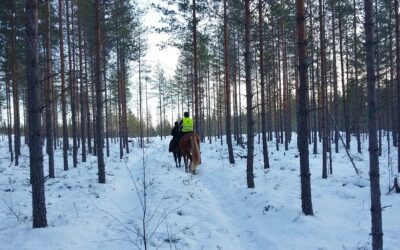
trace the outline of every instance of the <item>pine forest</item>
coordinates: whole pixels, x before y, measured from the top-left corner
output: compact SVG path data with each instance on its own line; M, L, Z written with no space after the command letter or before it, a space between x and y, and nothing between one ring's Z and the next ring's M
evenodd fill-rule
M245 250L284 249L399 249L400 201L400 33L399 0L39 0L0 0L0 222L0 249L241 249Z

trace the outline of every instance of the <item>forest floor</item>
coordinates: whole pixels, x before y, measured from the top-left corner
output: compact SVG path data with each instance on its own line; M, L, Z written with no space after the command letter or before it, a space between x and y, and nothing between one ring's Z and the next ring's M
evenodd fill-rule
M277 152L273 141L269 145L271 169L264 170L260 143L255 145L255 159L254 163L255 189L248 189L246 182L246 150L238 146L234 146L235 164L229 164L226 145L217 141L201 143L202 162L196 175L185 173L184 168L176 168L172 155L168 151L169 136L165 139L151 138L144 151L138 147L136 141L130 144L132 152L119 159L119 143L112 143L110 157L106 158L106 184L97 184L97 166L96 157L90 155L86 163L79 162L78 167L63 171L62 149L56 150L56 178L45 181L48 227L43 229L32 229L31 200L31 187L29 183L29 160L27 147L23 146L19 167L9 163L7 140L0 141L0 249L144 249L145 243L148 249L218 249L237 250L281 249L371 249L370 193L368 172L369 167L368 142L363 142L363 154L356 153L355 143L351 153L357 167L362 172L359 177L355 172L344 149L340 146L340 153L333 153L333 174L322 180L321 154L310 155L311 181L314 216L304 216L301 211L299 165L295 139L291 142L289 150L285 152L282 144ZM397 155L393 147L389 156L386 144L380 159L381 185L383 214L384 249L396 250L400 247L399 225L400 194L386 194L397 170ZM47 176L47 158L45 158L45 175ZM144 185L146 192L144 204ZM69 160L72 166L71 154Z

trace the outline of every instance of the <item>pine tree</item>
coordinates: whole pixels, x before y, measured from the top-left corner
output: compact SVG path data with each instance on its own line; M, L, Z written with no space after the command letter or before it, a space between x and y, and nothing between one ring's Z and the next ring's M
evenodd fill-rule
M103 154L104 142L104 135L103 112L103 94L104 88L103 83L101 77L100 64L101 66L101 45L100 22L100 12L100 0L95 0L94 4L95 16L95 69L96 103L96 147L97 151L98 169L99 183L106 183L105 173L104 152Z
M224 0L223 5L224 3L224 56L225 78L225 99L226 97L225 104L226 110L225 114L226 126L226 137L228 148L229 160L231 164L234 164L235 162L233 154L232 142L231 131L231 102L230 98L231 96L230 85L231 85L230 81L230 77L229 66L230 68L229 59L228 34L228 27L227 4L227 0Z
M27 22L26 26L27 42L27 51L28 93L29 109L28 114L29 118L29 155L32 174L32 192L33 224L33 228L40 228L47 227L44 181L43 159L41 132L41 116L42 110L40 106L40 83L39 78L38 55L38 0L26 0L25 7Z
M375 250L379 250L383 249L382 217L382 211L380 198L381 194L380 190L379 157L379 151L377 139L377 114L376 91L375 60L375 44L374 31L375 25L373 15L373 0L364 0L365 23L366 51L367 82L368 88L368 123L370 169L369 174L370 178L371 200L372 240L372 248Z
M251 52L250 48L251 44L251 38L250 33L251 23L250 0L245 0L245 13L244 17L245 33L244 39L245 47L245 51L244 55L245 59L246 97L247 111L247 184L248 188L255 188L254 179L253 169L254 155L254 132L253 109L253 96L252 87L251 64Z
M308 137L308 112L307 108L308 96L307 94L308 90L307 75L306 52L307 42L306 44L305 25L305 19L304 0L296 0L296 13L297 27L298 49L298 54L299 80L300 78L299 87L298 119L299 124L298 139L299 140L298 144L300 156L300 165L301 187L302 210L305 215L313 215L313 210L312 206L310 177L309 164Z

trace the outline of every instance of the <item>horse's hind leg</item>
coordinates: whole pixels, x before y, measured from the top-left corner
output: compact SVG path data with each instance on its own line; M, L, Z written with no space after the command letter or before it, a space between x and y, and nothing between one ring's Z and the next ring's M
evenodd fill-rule
M192 156L188 156L188 161L190 161L189 167L189 171L192 173L193 173L193 169L192 171L193 165L193 161Z
M189 169L188 160L187 156L182 156L184 157L185 171L185 172L189 172Z
M181 167L181 161L182 155L180 154L178 154L179 168Z
M179 167L178 164L178 157L176 153L174 153L174 158L176 165L177 169Z

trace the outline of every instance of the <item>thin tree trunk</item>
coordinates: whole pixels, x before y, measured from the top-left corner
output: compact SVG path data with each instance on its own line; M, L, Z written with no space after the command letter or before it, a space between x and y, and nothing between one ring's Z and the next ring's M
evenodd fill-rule
M199 109L199 90L198 71L198 67L197 46L197 29L196 8L196 0L192 0L192 13L193 19L192 17L193 25L192 29L193 37L193 61L194 87L194 102L195 110L194 114L195 114L194 118L195 124L195 130L196 132L201 134L201 129Z
M395 84L394 76L393 53L393 36L392 32L389 32L389 42L390 40L389 47L390 47L389 54L389 58L390 66L389 64L390 70L390 101L390 109L393 116L392 123L392 128L391 126L392 131L393 145L395 147L397 147L397 120L396 113L397 115L396 109L397 103L395 103L396 87L397 84ZM392 30L392 22L389 22L388 26L389 30ZM390 17L390 21L392 18L392 11L390 11Z
M126 82L127 84L126 76L127 72L126 71L126 57L124 52L122 52L122 58L121 56L122 61L121 65L122 73L122 102L123 122L123 141L125 149L127 154L129 153L128 136L127 117L127 110L126 91Z
M91 154L92 154L93 150L92 149L92 142L91 138L92 132L94 133L91 128L90 112L89 97L89 83L88 74L89 76L88 64L86 48L86 46L84 46L85 54L84 52L85 58L85 100L86 118L87 119L86 126L87 135L88 149L88 153ZM91 80L93 80L92 77Z
M327 154L328 146L327 123L327 107L326 84L327 86L326 80L325 49L325 39L324 12L323 1L319 0L319 12L320 18L319 16L320 28L320 46L321 68L321 78L320 76L321 84L321 100L322 104L321 109L322 107L321 114L321 126L323 143L322 156L322 178L327 178L328 173L327 172Z
M15 7L14 0L13 3L13 12L11 20L12 26L12 46L11 44L12 50L12 71L13 93L13 107L14 113L13 111L14 123L14 142L15 162L15 166L19 166L19 157L21 154L20 149L21 145L20 132L20 126L19 103L19 85L17 79L17 59L16 44L16 40Z
M145 81L145 90L146 106L146 131L147 141L149 144L150 133L149 135L149 130L150 118L149 114L148 97L147 85L148 83L148 79L146 76ZM178 107L179 105L179 96L178 98Z
M96 93L97 95L96 88L96 81L95 64L97 62L92 56L90 70L91 68L91 94L92 112L93 122L92 120L93 136L93 155L97 157L97 130L96 125L97 127L97 105L96 107L97 102L97 98L95 94ZM96 52L94 47L92 51L94 55L95 58L95 56ZM101 78L99 75L100 80L101 82Z
M100 30L100 11L99 0L95 0L95 57L96 61L95 66L96 95L96 130L96 141L97 151L98 167L99 183L106 183L105 170L104 155L103 151L104 143L104 135L103 112L103 92L104 88L103 83L100 76L101 76L100 66L101 62L101 44L100 37L101 39Z
M275 39L272 39L272 65L273 77L272 75L273 80L274 98L273 105L275 121L275 135L276 141L275 143L276 147L276 151L279 151L279 118L277 104L278 106L278 88L276 78L276 71L275 64L276 66L275 53L276 49L275 48ZM272 33L274 36L274 27L272 27Z
M313 215L312 201L311 196L311 189L309 165L309 156L307 136L308 136L308 113L307 106L308 98L307 91L308 93L306 54L306 48L305 21L304 0L296 0L297 26L298 49L299 71L299 96L298 117L299 125L298 142L300 157L300 165L301 187L302 210L305 215Z
M37 0L26 0L25 6L27 21L26 29L27 41L27 71L28 87L29 127L29 142L30 164L32 172L32 196L33 228L42 228L47 227L45 195L44 180L43 159L41 130L41 117L40 86L38 60L38 4Z
M253 109L253 102L252 104L253 96L252 89L251 66L251 52L250 48L251 38L250 34L251 32L251 19L250 4L250 0L245 0L245 35L244 39L245 47L245 51L244 55L245 59L246 96L247 112L247 184L248 188L255 188L254 179L253 169L254 145L254 132Z
M333 62L332 60L333 66L333 98L334 122L335 124L339 124L339 106L338 87L337 70L336 49L336 36L335 15L336 15L335 8L335 0L331 0L332 16L332 50ZM334 126L334 130L335 134L334 133L335 151L337 153L339 153L339 126L337 125L338 126Z
M232 53L234 56L234 60L235 62L233 66L233 77L234 85L233 98L234 120L234 140L235 138L237 144L239 144L239 124L238 105L238 99L237 80L237 69L236 56L238 56L234 53ZM236 47L236 35L233 35L233 46Z
M49 158L48 160L49 174L49 178L55 178L54 167L54 161L53 138L53 128L52 126L53 112L51 97L52 99L52 84L51 69L52 65L51 60L50 37L50 0L47 0L46 5L46 18L45 16L46 30L45 41L46 47L46 72L45 76L46 80L46 101L45 99L46 105L46 139L47 153Z
M375 68L374 64L375 62L374 58L375 48L374 30L373 7L373 0L364 0L365 8L365 24L366 46L366 58L367 76L368 98L368 115L369 145L370 169L369 174L370 178L371 200L372 242L372 248L375 250L379 250L383 249L382 217L382 212L380 196L381 196L380 187L379 160L378 151L379 153L377 138L377 120L376 87Z
M78 17L78 38L79 58L80 88L80 99L81 125L80 123L81 129L81 140L82 144L81 146L82 158L82 162L86 162L86 129L85 131L86 125L86 111L84 87L83 72L83 59L82 38L82 33L81 29L82 27L81 18Z
M138 62L139 70L138 74L139 86L139 124L140 142L140 147L143 148L144 146L144 138L143 123L142 104L142 91L141 72L141 41L140 26L139 28L139 38L138 36L139 52Z
M227 0L224 0L224 56L225 78L225 104L226 110L225 114L226 130L226 137L228 149L229 159L230 164L234 164L235 160L233 154L232 142L231 131L231 102L230 79L229 64L229 60L228 53L229 55L228 40L228 27L227 4Z
M354 10L353 19L353 29L354 51L354 64L355 70L355 97L353 94L353 102L355 102L355 106L353 111L354 115L354 123L357 141L357 147L358 153L361 153L361 148L360 127L360 101L359 99L361 98L360 93L360 89L358 85L358 59L357 38L356 19L357 21L356 12L356 2L357 1L353 0L353 6Z
M339 37L340 57L341 73L342 91L343 111L344 121L344 125L346 136L346 148L350 150L350 131L349 126L348 107L348 101L347 103L348 98L345 83L344 61L343 53L343 30L342 25L343 21L343 17L341 13L343 12L342 8L340 8L339 21Z
M260 73L261 95L261 128L262 140L263 156L264 168L266 169L270 167L269 165L268 150L266 132L267 132L266 117L266 107L265 88L264 65L264 55L263 24L264 21L263 16L263 11L262 0L259 0L258 6L259 14L259 45L260 57L259 61L260 65Z
M58 0L59 6L59 15L58 19L59 23L59 28L60 50L60 66L61 88L61 96L62 112L62 116L63 150L63 162L64 170L68 170L68 137L66 111L66 99L65 95L66 95L65 81L64 46L63 22L63 8L64 4L63 0Z
M14 160L14 155L12 145L12 135L11 120L12 122L11 111L10 88L10 84L8 76L6 79L6 94L7 112L7 119L8 137L8 144L10 155L10 161L13 162Z
M122 72L121 61L121 48L119 44L119 39L118 37L117 44L117 89L118 97L117 95L118 101L117 100L118 110L118 133L119 139L120 159L124 158L123 157L123 126L124 122L123 121L122 104L123 100L122 95L122 75L121 70Z
M316 86L314 75L315 77L314 64L315 63L311 63L311 74L312 94L312 100L313 120L313 153L315 156L318 152L318 134L317 136L318 128L318 119L319 117L317 116L318 112L317 108L316 95L315 84ZM315 61L314 60L314 46L313 27L313 15L311 10L310 12L310 30L311 50L311 62ZM313 1L311 0L309 4L310 4L310 11L312 8L312 3ZM317 73L318 75L318 70Z
M110 155L110 148L109 143L110 131L109 120L109 110L108 108L109 104L109 100L110 101L107 95L107 77L106 64L106 60L103 60L103 68L104 68L103 72L103 76L105 89L104 93L105 103L105 127L106 145L106 156L109 157ZM105 51L103 54L103 55L105 59Z
M284 142L285 150L286 152L289 148L290 129L289 126L289 114L290 110L289 105L290 105L289 98L289 90L288 73L287 52L286 39L284 29L285 24L282 18L281 25L281 31L282 53L282 77L283 91L283 95L281 95L283 99L283 105L282 109L283 113L283 120L282 127L284 132L285 138Z
M397 135L398 139L397 140L398 160L398 173L400 173L400 142L399 144L400 136L400 113L399 115L400 109L400 27L399 2L398 0L395 0L395 19L396 19L395 23L396 29L395 27L396 39L396 67L397 97Z
M72 58L75 53L73 48L70 47L72 42L74 45L74 41L71 41L69 11L69 1L71 0L66 0L66 6L67 28L67 44L68 50L69 72L69 87L71 102L70 107L71 105L71 110L72 132L72 136L73 144L72 148L73 154L73 168L77 167L77 145L76 122L76 110L75 106L76 102L75 97L75 75L74 68L73 63L74 65L74 59ZM71 12L72 18L71 22L73 25L73 4L71 1ZM73 33L73 26L71 31Z

